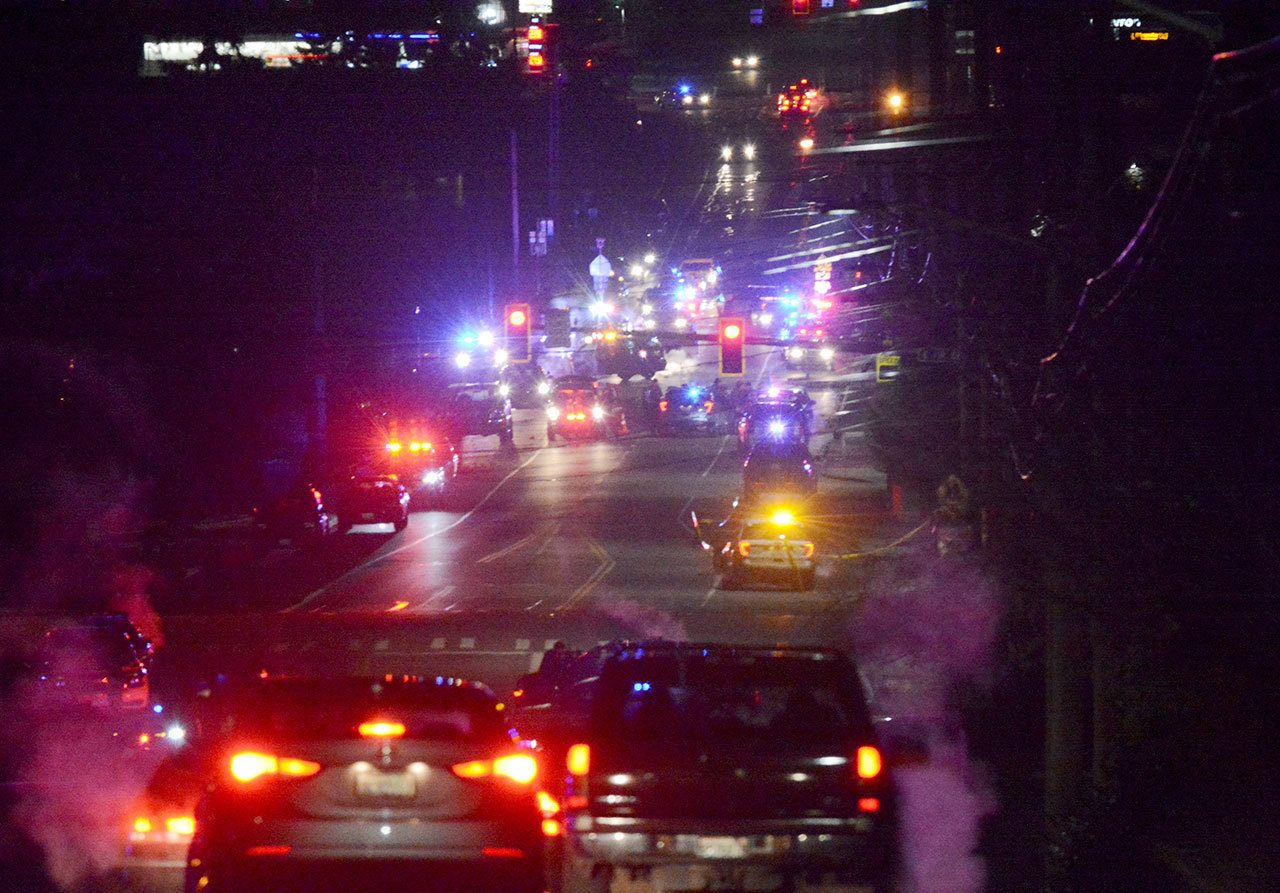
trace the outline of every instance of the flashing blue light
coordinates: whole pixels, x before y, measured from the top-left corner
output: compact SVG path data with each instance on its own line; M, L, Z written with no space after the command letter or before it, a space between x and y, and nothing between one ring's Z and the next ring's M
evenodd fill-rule
M688 387L686 392L689 397L694 398L701 397L702 389L694 384Z
M392 39L403 39L404 34L395 33L387 35Z
M414 33L409 35L409 39L416 40L430 40L433 36L432 34L422 33Z
M164 708L162 704L156 704L152 706L152 711L157 714L162 713Z
M645 682L635 682L633 685L633 692L646 692L651 690L651 683Z
M375 33L370 35L371 38L376 39L385 39L386 35L383 33Z
M459 336L459 343L464 346L474 346L477 342L477 335L471 332L467 332Z
M782 437L786 432L786 424L780 420L775 419L769 423L769 433L775 437Z
M790 337L790 331L787 329L783 329L779 331L779 337L782 339L786 339Z
M692 94L692 86L688 84L683 83L678 85L678 91L681 96L687 96Z

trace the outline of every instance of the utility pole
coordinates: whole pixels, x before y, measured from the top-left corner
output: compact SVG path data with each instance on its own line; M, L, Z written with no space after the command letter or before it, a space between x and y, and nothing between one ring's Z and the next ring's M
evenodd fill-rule
M520 215L518 181L518 148L516 131L513 127L510 131L510 175L511 209L512 262L513 282L513 289L519 289L520 258L522 245L520 227Z
M312 352L312 360L315 364L313 437L312 452L318 464L322 466L327 456L327 389L326 366L328 359L325 341L327 325L327 310L323 293L323 278L321 274L320 240L318 234L312 241L312 284L314 305L313 312L313 331L317 346ZM312 165L311 216L314 225L320 219L319 174L317 165Z
M554 63L552 63L550 91L548 132L549 136L548 155L548 185L550 218L556 226L559 222L560 152L561 143L560 136L560 121L561 117L560 100L560 80Z

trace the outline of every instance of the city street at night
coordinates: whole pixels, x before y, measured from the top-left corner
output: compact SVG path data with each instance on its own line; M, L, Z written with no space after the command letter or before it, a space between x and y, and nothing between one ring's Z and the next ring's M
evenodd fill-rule
M430 0L420 3L129 1L114 4L2 3L0 301L0 893L239 893L408 890L442 893L1260 893L1280 889L1280 780L1270 741L1280 723L1277 354L1280 14L1264 4L621 0Z

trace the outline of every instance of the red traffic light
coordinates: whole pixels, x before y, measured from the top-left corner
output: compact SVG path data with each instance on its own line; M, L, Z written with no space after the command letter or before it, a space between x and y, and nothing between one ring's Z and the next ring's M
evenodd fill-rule
M532 360L531 328L531 317L530 306L525 303L507 305L504 309L504 331L509 363L526 363Z
M745 336L745 321L741 318L726 318L722 317L718 324L721 375L741 375L745 373L745 358L744 354Z

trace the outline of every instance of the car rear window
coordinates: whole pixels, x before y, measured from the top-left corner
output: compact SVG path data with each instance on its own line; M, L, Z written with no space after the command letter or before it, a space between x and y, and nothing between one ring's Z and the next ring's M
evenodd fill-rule
M404 738L439 741L487 741L505 738L506 730L492 700L478 692L430 684L336 681L321 683L285 683L267 685L236 698L222 724L224 733L264 737L269 740L335 740L359 738L359 725L371 721L401 722L406 728Z
M627 741L672 741L698 739L757 747L791 746L799 742L840 740L869 729L869 722L857 683L845 665L838 660L766 655L709 656L693 659L673 655L620 661L607 670L595 716L600 732Z

